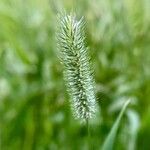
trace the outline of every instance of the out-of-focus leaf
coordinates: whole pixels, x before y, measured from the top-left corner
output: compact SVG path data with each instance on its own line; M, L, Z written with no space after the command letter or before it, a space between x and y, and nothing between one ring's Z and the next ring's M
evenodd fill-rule
M136 147L135 146L137 135L137 134L139 127L140 123L139 116L136 111L130 109L130 110L127 111L127 115L129 122L129 128L130 134L129 132L130 138L129 143L128 150L135 150Z
M120 124L121 119L127 107L130 102L130 100L128 100L124 105L118 117L113 126L106 139L102 148L102 150L112 150L113 148L115 138Z

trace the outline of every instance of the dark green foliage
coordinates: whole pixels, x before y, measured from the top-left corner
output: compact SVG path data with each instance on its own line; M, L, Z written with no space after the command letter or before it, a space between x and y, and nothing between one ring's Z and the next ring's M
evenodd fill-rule
M134 145L136 150L149 150L150 144L149 140L150 138L150 104L149 100L150 96L150 38L150 5L149 0L81 0L64 0L60 1L54 0L0 0L0 149L5 150L44 150L48 149L53 150L82 150L87 149L88 144L87 133L84 126L78 125L71 115L68 96L62 75L63 69L56 54L55 30L57 23L57 14L64 9L68 12L74 11L78 17L84 16L85 23L85 33L87 44L90 48L89 53L93 67L96 84L97 102L101 109L99 114L91 126L91 142L94 149L99 149L110 130L124 103L129 97L131 100L131 104L122 120L115 143L114 150L130 150Z

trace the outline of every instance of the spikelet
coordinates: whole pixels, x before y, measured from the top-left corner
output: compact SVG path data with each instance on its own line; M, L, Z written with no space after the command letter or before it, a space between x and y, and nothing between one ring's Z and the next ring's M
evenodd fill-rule
M61 60L64 66L64 76L69 93L71 99L70 100L72 110L74 117L82 121L86 121L93 117L96 111L96 103L94 89L94 81L92 75L92 73L90 67L89 59L87 51L88 50L85 46L85 42L84 27L84 22L82 17L79 21L77 21L75 16L71 15L64 15L66 16L61 16L59 19L59 23L60 23L57 37L59 49L58 48Z

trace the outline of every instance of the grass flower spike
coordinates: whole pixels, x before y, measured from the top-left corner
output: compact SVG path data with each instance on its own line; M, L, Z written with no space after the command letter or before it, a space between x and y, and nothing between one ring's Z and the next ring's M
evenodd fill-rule
M72 111L75 117L76 118L82 121L87 121L94 116L94 115L96 111L96 100L94 90L94 83L91 70L90 67L89 59L87 50L88 50L85 44L84 25L83 17L78 21L75 16L71 15L60 16L60 24L57 37L58 41L60 58L64 66L64 76L71 100L70 100Z

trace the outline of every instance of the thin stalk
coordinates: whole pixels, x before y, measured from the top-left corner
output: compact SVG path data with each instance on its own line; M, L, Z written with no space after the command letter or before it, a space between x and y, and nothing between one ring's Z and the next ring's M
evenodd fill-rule
M91 150L92 150L91 136L90 129L89 120L87 119L86 121L87 131L88 145L88 149Z

